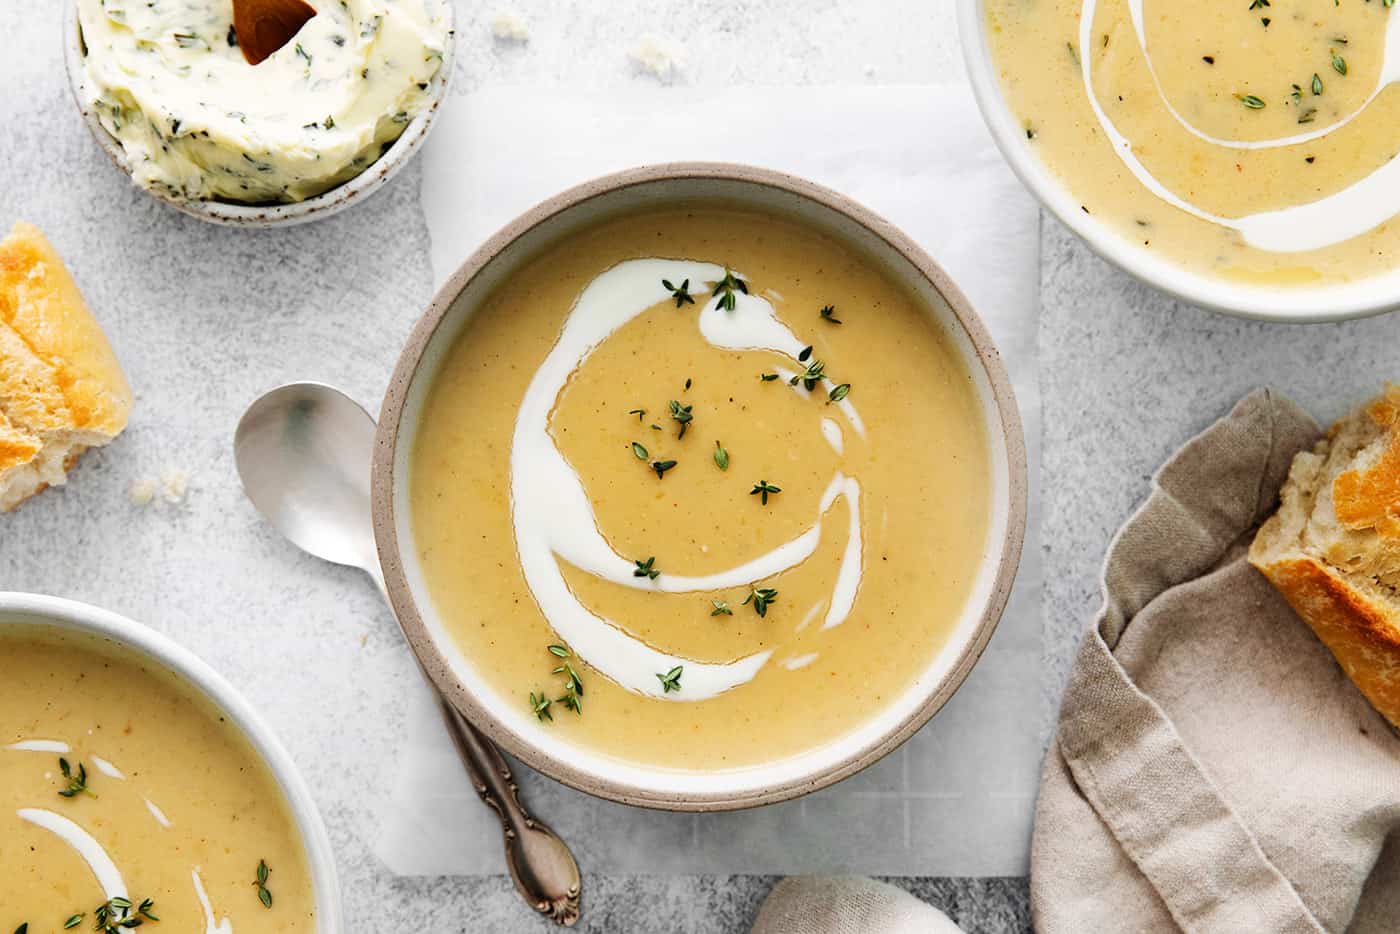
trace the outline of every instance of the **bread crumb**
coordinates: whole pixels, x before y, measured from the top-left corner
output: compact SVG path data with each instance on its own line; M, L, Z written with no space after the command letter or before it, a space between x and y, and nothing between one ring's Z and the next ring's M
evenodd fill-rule
M524 43L529 41L530 35L527 23L519 14L511 10L501 10L496 13L490 24L491 31L495 39L504 42Z
M129 501L136 506L147 506L153 501L157 492L157 481L147 478L139 478L131 482L128 493Z
M184 470L173 469L163 472L161 477L162 497L166 503L175 504L183 502L188 491L189 479L188 475Z
M178 469L166 469L159 478L143 477L132 480L128 490L129 501L136 506L149 506L159 498L164 503L175 505L185 501L189 488L189 476L186 471Z
M675 79L684 68L686 59L685 48L678 41L649 34L642 37L629 53L629 57L636 68L650 74L664 83L669 83Z

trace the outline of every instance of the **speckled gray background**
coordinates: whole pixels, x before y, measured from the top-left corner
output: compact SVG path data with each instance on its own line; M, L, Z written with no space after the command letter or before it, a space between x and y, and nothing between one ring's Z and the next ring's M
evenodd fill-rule
M415 167L370 201L342 217L286 232L231 232L181 217L131 189L101 155L72 108L62 68L57 0L10 0L0 6L0 223L23 217L42 226L66 256L128 370L139 398L130 429L114 447L88 456L71 484L0 520L0 588L48 592L95 602L150 623L213 662L269 717L311 782L336 846L353 931L541 931L503 877L395 879L376 864L361 833L387 778L374 757L402 722L402 687L417 675L378 596L353 573L304 558L263 526L239 494L228 446L242 406L267 387L292 378L324 378L372 405L380 396L401 340L429 295L430 275ZM1045 411L1046 695L1057 697L1080 628L1097 601L1096 569L1109 536L1145 492L1149 474L1173 447L1252 387L1269 381L1326 418L1397 372L1397 317L1331 327L1275 327L1239 322L1180 306L1107 267L1052 221L1045 224L1041 343ZM690 53L677 81L693 85L933 82L960 76L951 0L609 0L607 5L525 0L513 4L531 26L529 43L503 46L486 27L497 7L460 0L459 90L507 83L607 87L654 79L637 73L625 53L645 32L685 39ZM593 877L588 882L584 932L741 932L773 880L759 877ZM1011 932L1029 929L1024 880L896 880L953 915L969 932ZM137 508L126 499L130 482L170 469L192 475L187 501Z

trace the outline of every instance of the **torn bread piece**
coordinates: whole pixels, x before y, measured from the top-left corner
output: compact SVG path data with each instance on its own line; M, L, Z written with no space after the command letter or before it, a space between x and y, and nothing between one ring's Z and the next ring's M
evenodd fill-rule
M1261 527L1250 549L1250 563L1263 572L1330 650L1351 680L1390 723L1400 729L1400 386L1389 385L1384 394L1337 423L1313 450L1297 454L1281 494L1281 509Z
M57 253L38 229L21 221L0 244L0 512L4 512L51 485L63 485L68 471L85 449L110 443L125 427L132 402L132 393L104 334L90 314L77 287Z

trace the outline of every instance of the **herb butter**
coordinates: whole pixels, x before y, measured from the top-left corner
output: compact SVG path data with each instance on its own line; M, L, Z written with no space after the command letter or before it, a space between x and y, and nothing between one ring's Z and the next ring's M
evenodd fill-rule
M79 15L85 45L86 98L105 128L122 146L136 182L191 200L219 199L250 203L299 201L320 193L367 169L430 102L430 83L441 67L450 34L449 11L443 0L314 0L317 12L286 45L257 66L248 65L238 47L231 0L80 0Z

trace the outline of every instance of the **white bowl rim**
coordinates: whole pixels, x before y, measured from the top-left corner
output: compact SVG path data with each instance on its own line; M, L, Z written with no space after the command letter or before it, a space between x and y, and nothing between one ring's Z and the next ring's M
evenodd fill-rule
M1400 269L1352 282L1319 287L1286 288L1246 285L1200 274L1143 249L1079 207L1080 203L1027 143L1024 130L1006 101L988 43L985 28L985 0L956 0L961 47L975 97L992 137L1015 173L1044 206L1101 257L1144 282L1182 301L1237 317L1275 322L1310 323L1346 320L1380 314L1400 308Z
M149 659L181 678L223 712L253 747L282 789L303 843L311 873L317 916L317 930L325 934L339 934L344 930L341 899L334 852L319 811L307 785L291 757L266 721L223 676L192 652L164 634L117 613L81 601L33 593L0 591L0 628L18 624L56 627L108 638L127 649Z
M518 759L557 780L588 793L626 804L680 811L732 810L779 802L814 791L858 773L903 743L932 718L962 685L984 651L1003 613L1019 563L1027 518L1027 465L1020 417L1005 367L984 324L956 284L909 236L853 199L804 179L746 164L696 162L657 164L622 171L577 185L535 206L492 236L444 283L408 338L390 381L379 420L371 482L376 542L389 598L417 658L441 691L470 721ZM854 733L796 758L819 759L828 747L845 746L849 751L804 772L783 766L793 758L735 771L691 772L643 766L590 754L562 741L538 743L498 717L491 706L463 683L451 657L461 652L436 643L432 624L416 603L412 564L401 555L399 498L405 485L396 478L400 434L411 434L406 415L415 376L437 329L447 319L459 295L506 248L541 225L574 208L632 188L694 181L740 183L803 199L840 216L889 249L944 299L951 328L960 327L968 345L966 365L985 379L987 388L979 390L991 449L1001 452L992 510L1004 510L1003 522L990 525L978 582L963 611L960 627L901 698ZM750 773L766 770L780 776L756 785ZM878 732L866 728L883 722Z
M454 0L443 0L448 29L441 66L430 81L428 105L404 129L386 151L360 173L318 195L293 203L243 204L227 201L182 199L162 190L146 188L135 181L120 143L111 136L86 101L85 82L78 0L66 0L70 11L63 17L65 65L74 102L100 147L138 190L192 217L215 224L247 228L266 228L291 226L327 218L362 201L379 190L403 169L423 143L449 90L454 68L456 40Z

